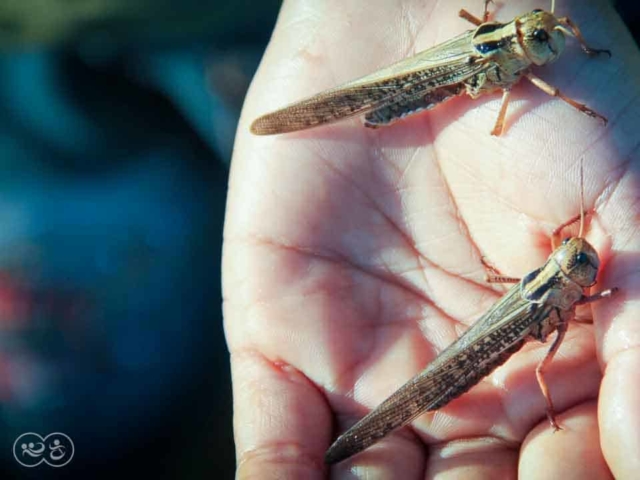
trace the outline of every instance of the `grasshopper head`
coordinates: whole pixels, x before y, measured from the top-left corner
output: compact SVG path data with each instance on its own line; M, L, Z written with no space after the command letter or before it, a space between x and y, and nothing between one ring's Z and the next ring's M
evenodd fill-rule
M519 41L527 56L533 64L540 66L555 61L563 51L565 46L565 35L566 29L553 14L542 10L535 10L525 15L524 15L517 20L517 29Z
M552 254L553 259L567 277L581 286L586 288L595 284L600 261L595 249L584 239L580 237L572 237L564 240L561 246L556 249Z

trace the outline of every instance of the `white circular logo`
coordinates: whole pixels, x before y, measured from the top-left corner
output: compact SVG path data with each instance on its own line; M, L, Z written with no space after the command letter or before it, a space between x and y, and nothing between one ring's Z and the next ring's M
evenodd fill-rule
M13 455L17 462L23 466L29 468L35 467L39 465L43 462L52 467L62 467L68 464L74 456L74 445L71 439L63 433L57 432L51 433L43 438L38 433L28 432L19 436L15 441L13 445Z

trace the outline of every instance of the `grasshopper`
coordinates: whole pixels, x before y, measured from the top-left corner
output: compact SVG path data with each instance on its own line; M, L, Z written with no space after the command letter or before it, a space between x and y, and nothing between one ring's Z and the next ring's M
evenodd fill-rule
M565 35L575 37L585 53L591 56L603 53L611 56L611 51L591 48L587 45L578 27L567 17L555 17L555 0L549 12L537 9L518 17L507 23L489 22L488 5L492 0L485 0L484 13L481 19L462 9L458 15L474 24L476 28L381 70L259 117L250 125L251 132L257 135L271 135L307 129L355 116L364 115L364 126L373 128L385 126L414 113L431 109L456 96L466 94L475 99L484 94L501 90L503 100L491 135L502 135L512 87L524 78L546 93L562 100L583 113L602 120L606 126L607 119L590 108L566 96L558 89L532 73L532 66L543 66L557 60L565 48Z
M613 288L588 296L583 292L595 284L600 262L597 252L583 237L584 223L584 202L582 193L580 214L554 230L551 237L552 252L543 266L529 273L521 279L497 275L495 269L487 278L490 282L515 283L502 297L457 340L440 354L420 373L406 383L381 404L338 438L325 454L325 463L339 462L367 448L392 431L408 423L423 412L437 410L469 390L519 350L527 340L533 339L544 342L554 330L557 334L546 355L536 368L537 380L546 402L548 419L555 430L561 429L556 421L552 399L544 377L544 371L558 349L574 316L576 307L612 296L619 289ZM579 236L566 238L558 245L563 230L580 220Z

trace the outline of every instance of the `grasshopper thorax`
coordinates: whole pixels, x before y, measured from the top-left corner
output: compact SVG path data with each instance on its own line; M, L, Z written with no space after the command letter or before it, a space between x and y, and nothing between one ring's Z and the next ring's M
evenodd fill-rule
M572 237L564 240L562 244L551 254L551 258L560 268L567 277L582 287L589 287L595 284L600 261L597 253L593 247L584 239L580 237Z
M565 46L564 26L559 21L557 17L551 13L541 10L535 10L519 17L515 21L518 40L528 59L534 64L540 66L555 61L563 51Z

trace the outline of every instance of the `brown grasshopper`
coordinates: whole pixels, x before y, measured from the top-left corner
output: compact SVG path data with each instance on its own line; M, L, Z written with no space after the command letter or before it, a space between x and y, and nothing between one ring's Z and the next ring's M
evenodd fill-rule
M579 29L568 17L555 17L555 1L552 1L551 12L536 9L507 23L489 22L488 5L492 0L486 0L482 20L463 10L459 11L459 16L475 24L476 28L381 70L259 117L251 124L251 132L257 135L278 134L312 128L355 116L364 115L364 126L373 128L388 125L411 114L431 109L456 96L466 94L475 99L484 94L501 90L503 94L500 110L491 134L500 135L503 130L512 87L524 77L544 92L560 99L589 116L599 118L606 124L606 118L588 107L570 98L531 72L531 67L547 65L558 59L565 47L565 35L575 37L587 55L605 53L611 56L610 51L591 48L586 43Z
M437 410L469 390L519 350L527 340L534 339L544 342L554 330L557 334L546 355L536 369L536 376L547 405L547 415L552 426L559 430L550 393L544 378L544 369L549 364L564 338L569 323L574 317L576 307L612 296L618 288L608 289L592 295L585 295L584 290L595 285L600 263L597 251L583 238L584 222L583 199L580 214L554 230L551 240L553 251L543 266L529 273L521 279L502 276L488 276L489 282L516 283L457 340L432 361L422 372L407 382L381 404L338 438L325 454L326 464L339 462L367 448L392 431L408 423L423 412ZM567 238L558 245L563 229L580 220L579 236Z

